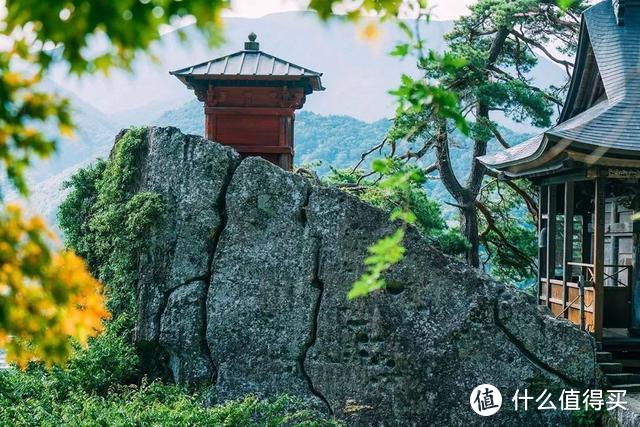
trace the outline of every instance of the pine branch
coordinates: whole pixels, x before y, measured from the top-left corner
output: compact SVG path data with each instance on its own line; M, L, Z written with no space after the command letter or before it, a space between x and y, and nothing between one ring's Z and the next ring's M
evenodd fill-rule
M567 68L573 68L574 64L571 62L558 58L547 49L546 47L532 39L519 32L512 28L511 32L514 36L518 38L528 45L535 47L541 51L552 61L564 66Z

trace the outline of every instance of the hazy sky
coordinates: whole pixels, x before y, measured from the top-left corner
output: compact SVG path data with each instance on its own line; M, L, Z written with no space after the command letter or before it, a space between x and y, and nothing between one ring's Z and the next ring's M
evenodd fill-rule
M81 79L70 76L66 67L62 66L55 69L49 76L58 85L71 92L100 110L111 113L151 106L168 105L172 108L192 98L192 94L184 89L180 83L167 75L167 70L204 59L204 54L197 49L183 48L170 56L176 63L149 64L144 60L139 61L140 65L135 72L146 78L139 78L135 75L116 70L106 79L101 76L86 76ZM304 10L310 0L232 0L232 9L223 14L228 17L259 18L273 13ZM468 12L467 6L478 0L429 0L432 20L453 20ZM374 43L365 44L361 46L380 61L382 56L388 61L392 61L386 54L388 50L382 50ZM182 26L190 23L189 18L175 26ZM369 121L380 117L358 117ZM356 5L359 0L344 0ZM393 43L389 42L384 46L390 50ZM380 90L385 91L392 87L380 86ZM166 27L162 33L170 31L173 27ZM352 37L357 38L357 32L354 28ZM313 106L309 103L308 108ZM220 55L222 51L215 54ZM176 60L181 57L181 61Z
M309 0L232 0L232 11L225 13L229 16L258 17L274 12L298 10L304 9ZM428 3L429 7L433 8L432 19L443 20L449 20L454 19L467 12L467 5L474 3L476 0L430 0Z

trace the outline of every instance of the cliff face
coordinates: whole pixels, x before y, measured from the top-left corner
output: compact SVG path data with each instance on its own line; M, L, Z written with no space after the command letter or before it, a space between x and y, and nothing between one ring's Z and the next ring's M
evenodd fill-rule
M218 402L252 393L265 396L285 393L300 396L351 425L481 425L538 425L542 422L565 423L560 412L514 411L511 399L515 390L528 388L531 394L547 389L586 388L598 382L593 340L566 322L549 317L524 295L503 286L433 249L412 229L406 236L407 257L388 274L389 289L356 301L347 301L346 294L361 273L369 244L394 231L387 214L336 189L318 186L255 157L241 161L233 151L195 136L186 136L173 128L150 128L137 166L141 172L136 191L158 193L166 206L165 216L153 228L138 261L136 342L156 356L177 383L213 383ZM469 408L470 390L484 382L497 386L503 393L503 408L493 417L481 418Z

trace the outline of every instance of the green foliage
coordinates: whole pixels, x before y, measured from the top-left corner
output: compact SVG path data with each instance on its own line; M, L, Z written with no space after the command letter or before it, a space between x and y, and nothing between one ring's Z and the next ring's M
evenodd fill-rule
M114 203L121 203L131 195L134 191L132 187L139 175L138 161L146 146L146 134L147 130L144 128L136 128L128 131L117 141L111 158L98 185L98 190L102 195L99 199L99 203L105 204Z
M0 346L8 350L7 358L22 365L32 358L43 358L50 362L61 362L70 355L69 336L85 344L87 337L101 329L101 319L107 316L100 293L100 285L89 274L83 261L70 252L55 252L49 245L52 235L39 217L26 219L17 204L3 205L0 214L0 265L2 289L0 293ZM71 134L71 124L69 102L42 91L39 85L43 75L37 67L26 67L24 62L35 61L34 49L23 35L17 34L7 37L0 24L0 37L4 45L0 52L0 165L0 182L14 187L21 196L29 195L25 172L35 159L49 157L55 150L60 138L47 138L41 130L43 125L56 126L61 134ZM0 201L3 200L3 188L0 186ZM5 5L0 5L1 16Z
M223 405L206 408L205 400L211 392L205 389L192 394L182 387L158 383L146 384L136 385L138 376L138 358L132 345L126 337L128 321L122 316L110 324L106 332L90 340L88 349L76 352L65 368L58 367L48 370L41 364L31 364L25 372L11 369L2 372L0 376L0 425L29 426L33 425L48 426L86 426L193 425L273 426L288 425L332 426L337 424L325 420L296 399L285 396L266 401L250 396L240 401L228 402Z
M439 118L453 121L458 129L467 136L469 132L469 127L460 109L458 95L447 87L432 79L415 79L403 73L400 86L396 89L389 92L397 98L398 103L397 116L420 114L424 110L432 111ZM418 62L425 67L437 67L450 73L454 73L465 66L467 62L465 57L447 51L442 55L431 49L424 55L425 42L404 22L398 22L399 27L407 37L407 42L398 42L389 55L404 58L412 54L416 54ZM418 9L418 21L429 18L428 14L422 9Z
M401 76L401 85L396 89L389 92L398 98L399 107L398 114L403 115L410 115L419 113L426 109L430 109L439 117L452 120L461 132L468 135L469 127L464 117L460 112L458 97L454 92L444 89L442 87L428 83L424 80L416 80L405 74Z
M60 226L65 232L65 242L68 247L73 248L91 264L95 264L93 253L93 243L88 239L89 231L89 223L98 193L96 186L103 174L107 164L105 160L98 160L92 165L75 173L70 179L63 184L63 188L71 190L58 209L57 218Z
M139 51L148 49L153 42L159 39L161 26L174 22L189 15L197 17L196 24L214 41L219 40L220 12L228 6L228 2L221 0L206 1L198 0L147 0L143 1L115 0L101 2L81 0L56 0L44 2L36 0L25 0L15 1L7 0L6 32L8 33L26 26L31 27L36 33L40 43L50 43L60 47L56 51L41 50L37 61L47 67L57 55L69 63L71 71L77 73L100 71L106 72L113 66L128 68ZM97 38L102 40L106 45L104 49L96 51L91 44Z
M405 55L413 52L417 58L418 69L424 70L425 82L438 82L438 87L450 89L446 99L455 97L460 101L463 111L479 102L486 105L490 111L500 111L508 117L518 122L530 121L534 126L549 127L554 104L560 101L560 94L564 88L541 88L534 86L530 73L539 61L533 50L541 46L548 46L558 39L563 42L556 47L563 53L572 54L577 47L577 25L563 14L570 14L573 19L587 6L585 1L560 2L561 8L550 2L540 2L536 0L481 0L470 7L472 13L457 20L452 31L446 37L449 43L447 51L441 57L431 52L423 54L423 44L414 40L418 37L407 31L411 49ZM434 117L453 119L459 125L461 118L439 112L437 103L433 106L423 101L432 96L431 92L405 89L397 92L401 103L409 101L413 108L400 111L400 115L414 116L419 122L425 118L420 112L425 109L436 113ZM401 87L410 88L416 85L404 76ZM420 129L423 134L430 131L424 124ZM548 58L558 63L558 60L552 53ZM475 125L488 126L488 122ZM450 100L444 105L453 105Z
M394 17L401 12L401 7L406 6L416 6L415 3L420 7L426 7L426 1L422 0L418 0L418 2L414 2L407 0L365 0L358 2L354 2L342 0L311 0L309 3L309 8L315 10L319 15L321 19L328 19L336 10L346 12L349 19L356 19L363 15L369 15L374 12L384 17Z
M26 374L41 378L48 390L38 391L59 400L64 400L75 391L81 390L86 393L104 395L115 385L126 384L136 379L138 374L138 358L132 344L128 341L124 328L126 324L124 316L110 324L106 331L95 338L91 339L87 348L76 352L65 367L55 367L48 371L43 370L41 365L32 365Z
M326 175L331 171L329 165L337 169L352 167L358 160L363 153L383 139L391 124L390 120L384 119L368 123L346 116L322 116L304 110L296 115L295 129L296 161L305 163L320 159L323 164L317 168L319 174Z
M88 260L93 271L106 286L108 307L116 317L125 313L130 321L135 315L135 284L138 253L151 229L163 217L164 203L158 194L146 192L134 193L140 170L138 165L146 143L146 129L130 129L117 142L111 158L107 161L100 161L94 165L75 174L65 185L72 190L60 207L58 218L66 237L66 244L74 249Z
M447 254L460 256L465 253L469 246L469 242L465 238L460 232L459 228L449 227L434 236L433 244L443 252Z
M464 125L466 116L474 104L483 103L491 111L495 110L518 122L528 121L535 126L548 128L555 103L559 101L558 88L540 88L533 86L529 73L539 61L531 47L550 45L552 35L557 35L567 42L559 49L570 53L576 49L575 28L562 24L561 9L552 4L535 0L481 0L471 7L471 15L460 18L447 36L449 49L441 56L433 52L423 53L423 43L415 42L416 35L408 33L409 44L403 43L399 51L405 56L413 53L417 58L418 68L424 71L424 80L415 80L403 75L400 88L393 92L397 97L401 106L408 103L411 107L398 109L398 120L413 123L410 127L420 130L411 137L430 135L433 131L432 126L424 121L444 119L452 120L460 129L469 129ZM476 121L473 126L475 135L491 135L484 127L493 127L496 123L489 121ZM497 53L491 49L501 27L509 34ZM571 5L570 12L579 13L584 7L584 1L578 1ZM429 89L433 82L439 83L433 89Z
M559 7L560 7L564 10L568 10L575 2L576 4L576 0L558 0L557 2Z
M57 367L47 370L41 363L31 363L26 371L6 370L0 377L0 424L6 424L7 420L13 419L19 423L39 425L40 417L58 410L56 406L68 399L76 393L102 395L106 395L110 388L118 384L126 384L136 373L137 357L133 349L122 336L116 323L104 333L90 340L88 349L76 352L65 368ZM30 413L34 418L29 418Z
M89 393L81 389L74 390L65 399L59 400L50 391L46 383L37 377L9 371L0 378L0 424L18 426L105 426L110 425L125 426L170 425L193 426L201 425L220 426L281 426L285 425L308 426L340 426L338 422L327 420L307 407L301 400L286 396L265 400L250 396L238 401L231 401L221 405L210 407L205 406L206 393L189 394L183 387L158 383L114 387L104 394Z
M141 239L146 237L147 233L162 216L164 209L164 205L161 197L156 193L146 192L142 192L134 195L124 206L124 216L126 219L124 225L127 236L132 240ZM139 243L136 247L141 247Z
M307 407L299 399L283 396L269 400L260 400L253 396L237 401L231 401L219 406L207 407L212 391L205 388L192 393L182 387L154 382L148 385L144 379L140 384L138 368L139 361L133 346L127 337L130 322L123 315L110 323L106 332L90 340L88 348L75 353L66 367L47 369L41 364L31 363L26 371L19 371L12 368L0 374L0 425L25 426L86 426L195 425L264 426L296 425L303 426L338 426L339 424L326 419Z
M139 377L138 368L139 364L138 357L133 346L130 341L125 328L128 322L124 315L110 323L105 332L90 340L88 348L77 352L65 367L56 367L47 374L52 380L52 388L60 397L64 397L74 391L81 390L87 393L93 393L101 395L105 395L112 386L120 384L127 384Z

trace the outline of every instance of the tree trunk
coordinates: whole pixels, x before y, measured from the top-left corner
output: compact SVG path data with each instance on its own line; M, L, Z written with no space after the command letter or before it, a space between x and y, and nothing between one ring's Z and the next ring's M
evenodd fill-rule
M477 212L475 206L472 204L467 206L463 206L460 210L461 218L461 233L469 242L470 246L466 253L466 262L470 265L477 268L480 267L479 247L480 249Z
M461 233L470 242L470 247L466 253L466 260L468 264L474 267L480 267L479 254L479 236L477 215L475 207L475 200L477 196L477 189L475 193L462 186L454 173L450 158L448 132L446 121L442 118L439 123L435 144L436 162L441 178L443 184L447 190L454 198L460 207L461 221ZM480 174L483 170L475 166L475 174Z
M480 249L477 211L475 205L486 171L484 165L478 161L477 157L485 155L487 151L488 139L483 133L474 138L473 155L470 173L464 186L458 179L453 170L450 157L448 132L446 120L441 118L439 121L435 143L436 162L442 182L447 190L456 200L460 208L461 220L461 233L468 241L470 246L466 254L466 260L468 264L476 268L480 267ZM509 33L508 28L500 28L496 34L489 51L486 67L487 82L490 78L489 67L494 64L503 47ZM478 100L476 107L476 120L482 124L489 124L489 107L485 100Z

